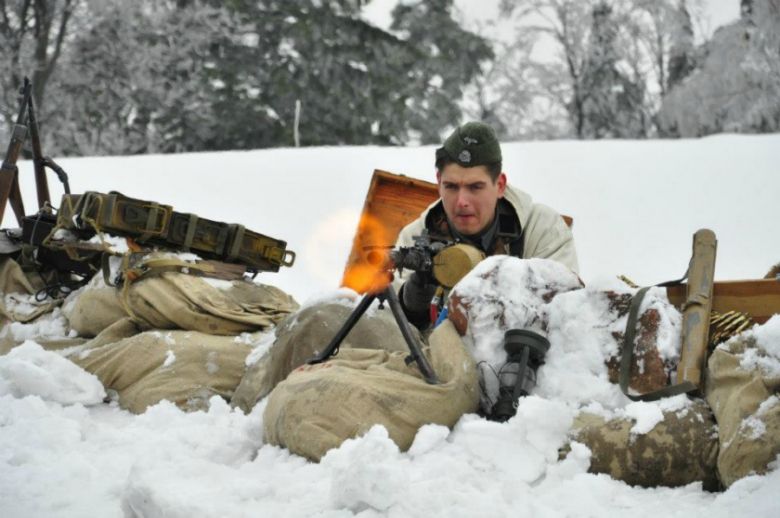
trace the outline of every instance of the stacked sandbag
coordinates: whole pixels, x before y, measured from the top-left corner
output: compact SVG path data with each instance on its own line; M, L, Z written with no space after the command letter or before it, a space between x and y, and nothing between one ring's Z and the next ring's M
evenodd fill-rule
M705 389L707 401L712 408L719 426L720 448L717 465L721 481L727 487L742 478L752 474L764 474L770 469L769 464L777 460L780 450L780 316L776 316L767 323L730 340L716 349L709 359Z
M188 411L207 409L209 399L215 395L230 399L244 372L246 358L252 349L251 344L262 332L237 339L233 336L216 336L194 331L148 331L139 333L131 319L123 319L107 329L97 337L69 356L71 360L98 378L106 389L117 392L120 407L134 413L142 413L149 407L165 399Z
M696 482L702 482L704 489L713 491L719 488L716 466L718 455L717 427L711 411L704 401L697 399L691 402L691 408L663 411L663 420L645 433L632 432L637 423L631 418L619 418L607 419L603 416L582 412L575 419L571 432L572 440L585 444L592 452L589 472L607 474L617 480L643 487L674 487L683 486Z
M144 412L147 407L166 399L186 410L204 409L210 396L217 395L230 399L244 372L248 355L264 333L299 307L294 299L274 287L259 285L244 280L218 281L172 271L131 283L124 299L122 288L106 286L101 275L94 277L89 285L65 300L62 315L59 308L63 300L35 305L34 293L48 280L28 274L12 259L3 255L0 259L1 284L0 311L5 316L0 334L0 353L5 353L20 343L10 331L10 323L27 324L20 331L27 334L45 326L38 325L44 320L55 320L61 329L56 340L37 335L30 337L48 350L65 349L68 358L99 378L106 389L118 393L120 407L136 413Z
M242 280L214 281L181 273L171 272L137 281L130 285L126 294L120 289L106 286L101 278L95 278L78 298L66 306L71 325L82 336L96 336L72 360L99 378L106 389L118 392L120 407L136 413L144 412L147 407L165 399L188 411L205 408L210 397L218 394L229 401L244 373L247 358L257 337L299 308L294 299L278 289ZM238 340L237 334L255 333Z
M255 404L265 397L296 368L304 364L319 352L325 349L350 316L354 309L353 305L346 300L330 302L323 302L309 306L290 316L275 329L276 340L268 353L256 362L248 367L235 393L232 404L248 412L253 408ZM357 347L365 349L379 349L390 352L409 350L389 308L368 310L357 322L340 346L342 350Z
M275 287L255 284L244 280L234 280L226 288L216 287L202 278L180 273L165 273L161 275L132 283L125 294L122 289L106 286L100 276L95 277L87 288L68 308L67 314L72 327L81 336L94 337L114 323L129 316L144 330L157 329L180 329L196 331L213 335L235 335L269 328L297 309L298 305L293 298Z
M383 425L401 450L408 451L419 428L430 423L452 427L464 414L476 411L479 397L478 383L474 360L462 342L451 322L444 322L429 337L429 345L423 351L440 381L439 385L430 385L424 380L415 363L409 365L404 361L408 353L356 348L342 350L336 357L322 364L300 367L276 387L269 398L264 415L264 425L266 441L317 462L328 450L340 446L345 440L362 435L375 425Z

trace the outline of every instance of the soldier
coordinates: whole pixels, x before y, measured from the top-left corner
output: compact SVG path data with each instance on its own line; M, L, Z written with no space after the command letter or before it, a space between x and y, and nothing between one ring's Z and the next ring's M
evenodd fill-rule
M422 213L420 217L402 230L396 246L412 246L414 236L427 229L432 240L451 242L455 240L477 246L486 256L506 254L522 258L544 258L558 261L578 274L578 260L571 231L559 214L547 206L533 203L530 195L508 184L506 176L502 171L502 157L500 145L493 129L482 122L469 122L456 129L436 152L437 181L441 198ZM420 329L429 323L429 309L436 287L421 275L413 272L401 290L400 298L408 320Z
M508 254L522 258L546 258L556 260L578 274L578 264L572 233L561 216L549 207L533 203L529 195L507 184L506 176L502 171L502 158L500 145L493 129L482 122L470 122L455 130L436 153L436 167L441 199L424 211L418 219L402 230L397 241L397 246L411 246L414 238L426 227L432 239L447 242L458 240L475 245L487 255ZM248 411L290 373L321 350L346 320L351 310L337 303L309 306L276 328L276 341L267 356L248 368L232 402ZM406 351L406 345L389 311L379 311L363 317L344 341L344 347L375 348L390 351ZM423 330L430 322L429 309L436 287L422 276L412 274L400 295L405 314L412 324Z

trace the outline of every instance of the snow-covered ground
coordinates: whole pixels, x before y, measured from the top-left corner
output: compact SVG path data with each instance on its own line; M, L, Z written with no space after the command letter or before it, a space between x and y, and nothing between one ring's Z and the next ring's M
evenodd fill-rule
M138 417L101 402L103 395L89 374L29 343L0 360L0 516L271 516L696 516L779 516L780 471L744 479L720 495L704 492L698 484L676 489L637 489L606 477L587 474L588 450L576 446L566 460L557 462L557 452L570 425L573 398L552 387L566 382L550 370L540 378L540 396L525 398L515 419L502 425L466 416L452 432L438 426L423 427L409 453L400 453L381 427L330 452L318 465L262 443L262 407L245 416L215 397L209 411L186 414L164 402ZM505 167L511 182L534 195L535 199L573 217L582 278L590 286L607 286L618 273L644 285L681 276L687 266L694 231L710 227L719 237L716 279L759 278L780 258L780 173L780 136L722 136L692 141L541 142L504 145ZM337 288L373 169L377 168L433 181L433 148L360 148L344 147L116 158L62 159L74 192L119 190L127 195L167 203L182 211L231 222L283 239L299 254L296 266L279 274L261 274L261 280L289 291L301 302ZM31 168L27 162L20 169L28 208L35 202ZM656 406L624 408L647 428L647 416L659 414ZM775 343L780 335L778 316L764 326L763 336ZM611 403L592 397L606 408L621 406L611 388L599 386ZM587 379L579 377L577 398L587 393ZM606 347L595 339L592 348Z

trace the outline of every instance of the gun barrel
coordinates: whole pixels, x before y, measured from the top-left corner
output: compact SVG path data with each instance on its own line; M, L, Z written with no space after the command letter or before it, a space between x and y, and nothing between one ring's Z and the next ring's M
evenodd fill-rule
M38 123L35 115L33 99L29 96L28 101L29 118L28 122L31 144L38 202L39 209L43 209L46 204L51 202L49 189L41 147L40 137Z

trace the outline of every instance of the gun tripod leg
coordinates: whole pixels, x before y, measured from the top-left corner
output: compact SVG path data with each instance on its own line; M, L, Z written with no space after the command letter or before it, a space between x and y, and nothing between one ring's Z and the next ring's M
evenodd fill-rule
M410 355L405 362L408 364L415 360L427 383L435 385L440 383L433 369L422 352L421 347L415 336L407 319L404 314L397 295L392 285L390 285L382 292L382 296L387 299L396 321L410 351Z
M310 365L321 363L325 361L332 356L338 353L339 348L344 339L378 296L371 294L366 294L344 324L337 333L326 348L319 354L306 362Z

